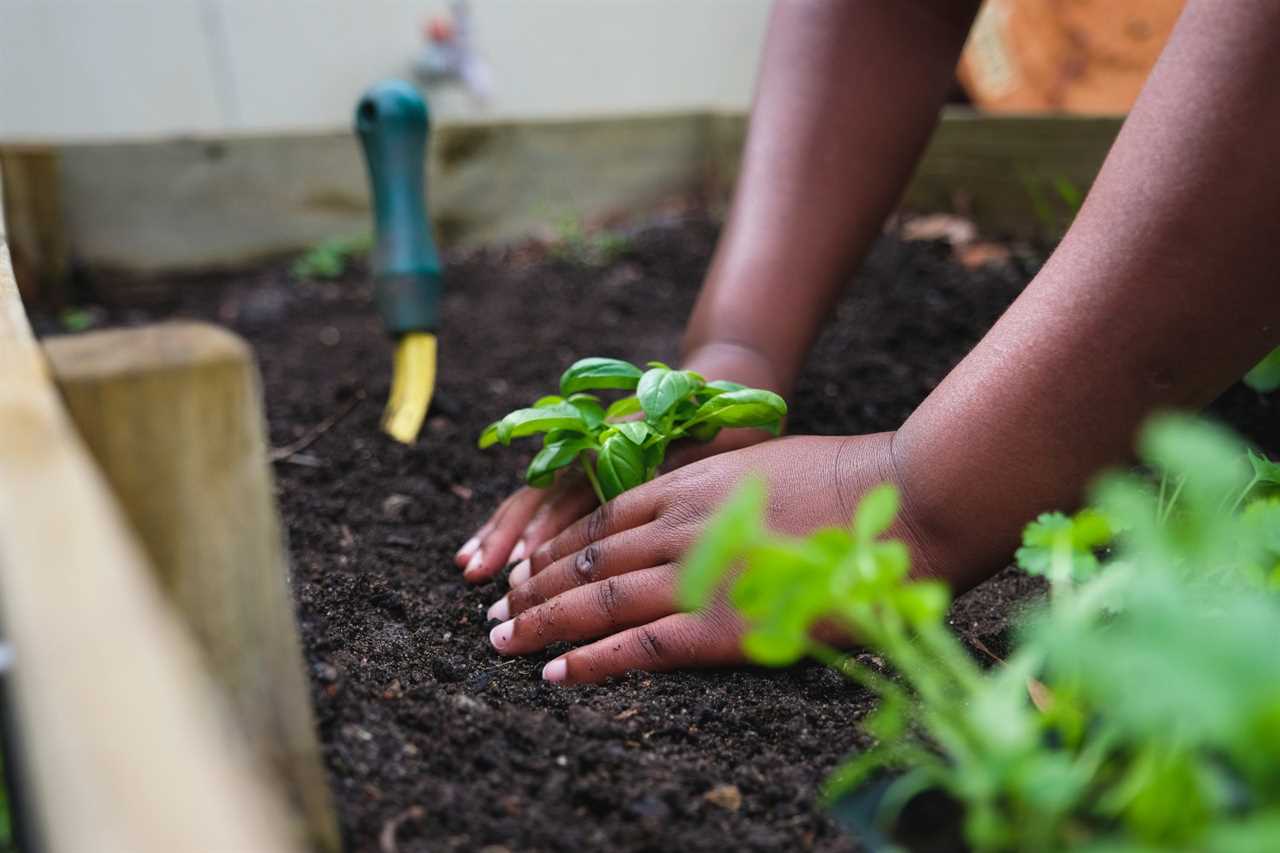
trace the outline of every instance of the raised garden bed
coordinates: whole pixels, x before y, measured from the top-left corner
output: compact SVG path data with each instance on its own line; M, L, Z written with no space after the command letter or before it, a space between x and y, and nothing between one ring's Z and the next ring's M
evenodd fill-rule
M562 649L525 659L503 660L486 643L485 608L506 589L501 581L475 589L463 582L451 555L516 483L529 447L480 454L473 440L490 419L536 398L571 360L586 353L675 360L679 334L714 246L715 226L698 219L646 226L615 247L622 253L605 265L586 265L533 248L450 257L439 392L421 444L407 449L382 436L376 425L389 380L389 352L360 269L338 282L294 282L283 265L174 289L170 305L111 309L113 321L184 316L223 321L250 339L261 361L273 444L297 449L275 466L289 532L300 618L323 745L350 850L476 850L492 844L513 850L675 849L694 850L855 849L855 845L815 803L818 785L833 765L862 743L854 723L873 706L868 694L816 664L783 671L741 670L631 676L608 686L567 690L543 685L540 666ZM945 245L884 239L822 338L792 401L791 432L870 432L894 428L983 333L1035 271L1025 258L971 272L951 261ZM959 600L952 626L999 653L1008 612L1041 588L1033 578L1007 572ZM1280 415L1268 400L1237 386L1216 404L1219 413L1264 449L1276 450ZM308 434L325 422L334 424L309 444Z

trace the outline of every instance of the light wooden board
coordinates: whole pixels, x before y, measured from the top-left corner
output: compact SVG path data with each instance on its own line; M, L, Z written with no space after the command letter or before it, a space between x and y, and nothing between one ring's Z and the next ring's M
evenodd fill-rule
M9 695L24 770L24 801L32 806L28 818L42 849L56 853L171 853L175 851L296 851L279 798L254 774L218 694L201 668L192 641L166 608L140 550L66 416L49 381L20 305L6 247L0 246L0 619L15 656Z
M69 413L158 574L161 587L189 627L218 684L223 687L256 758L289 799L299 830L317 850L338 851L340 841L315 731L287 576L288 569L267 449L260 384L249 344L223 328L203 323L168 323L47 338L43 345Z

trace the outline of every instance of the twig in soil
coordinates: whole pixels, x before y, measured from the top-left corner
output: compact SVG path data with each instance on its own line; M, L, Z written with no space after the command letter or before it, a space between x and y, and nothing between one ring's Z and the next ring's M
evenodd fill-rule
M1047 713L1053 704L1053 695L1051 690L1039 680L1034 678L1027 678L1026 689L1033 704L1043 713ZM1000 665L1006 665L1005 661L994 653L979 639L971 636L966 639L978 649L987 655Z
M1005 661L994 653L979 639L975 636L970 636L965 638L977 649L988 656L997 663L1004 665Z
M338 424L358 406L366 397L362 390L356 392L352 398L340 409L328 417L300 438L284 446L272 449L269 454L269 461L274 462L285 461L309 447L322 436Z
M385 823L379 837L381 853L398 853L399 848L396 839L397 832L402 824L411 820L418 820L425 816L425 808L415 805Z

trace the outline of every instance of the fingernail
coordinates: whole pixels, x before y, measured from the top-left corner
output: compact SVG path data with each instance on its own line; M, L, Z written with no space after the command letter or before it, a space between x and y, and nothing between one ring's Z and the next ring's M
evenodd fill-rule
M479 546L479 541L478 537L472 537L457 551L456 558L462 558L466 557Z
M491 630L489 637L492 646L500 651L505 649L510 642L512 637L514 628L513 624L514 620L510 620L502 623Z
M567 665L564 658L558 658L548 663L543 669L542 678L546 681L556 683L564 681L567 674Z
M522 584L528 580L531 574L531 565L529 560L525 559L516 566L510 573L508 580L510 586L514 586Z
M525 540L523 538L517 542L510 555L509 562L516 562L521 560L525 557L526 545Z
M508 596L504 596L492 605L487 612L487 618L490 620L499 620L504 622L509 619L509 607Z
M464 570L464 576L468 576L472 574L481 567L483 560L483 554L481 551L477 551L471 558Z

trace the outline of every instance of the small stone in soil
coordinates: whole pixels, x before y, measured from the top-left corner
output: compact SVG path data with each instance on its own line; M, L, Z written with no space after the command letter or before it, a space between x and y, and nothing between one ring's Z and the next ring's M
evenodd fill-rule
M737 785L717 785L703 795L706 801L725 810L735 812L740 810L742 803L742 795Z
M396 519L400 518L404 509L411 504L413 499L410 496L398 493L393 493L385 498L382 503L382 508L383 514L390 518Z

